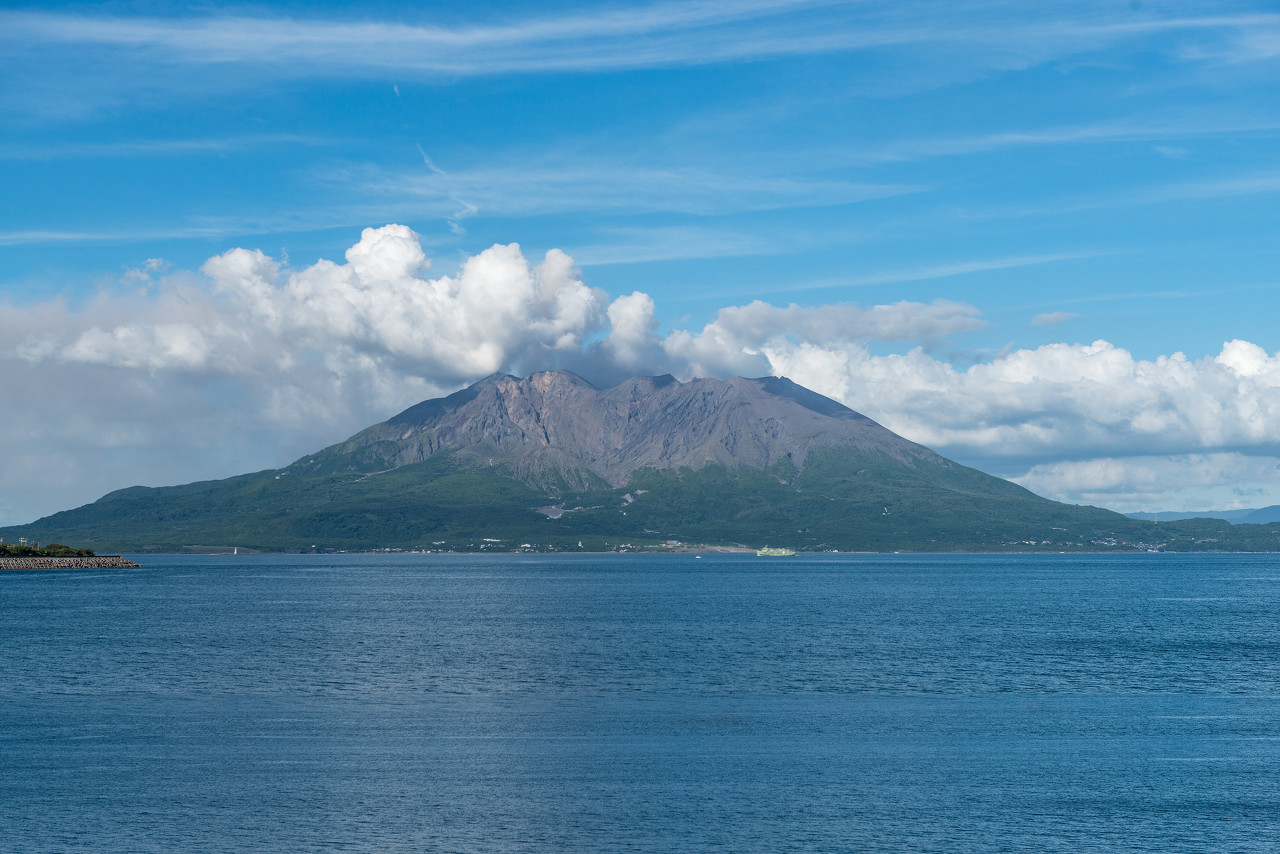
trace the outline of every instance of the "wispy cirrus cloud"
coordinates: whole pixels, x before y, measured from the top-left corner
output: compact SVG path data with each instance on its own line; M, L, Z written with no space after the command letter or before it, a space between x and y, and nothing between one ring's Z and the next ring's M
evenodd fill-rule
M327 67L331 70L386 69L442 75L487 75L518 72L583 71L698 64L921 40L923 32L860 31L846 15L856 4L834 0L775 0L771 2L663 3L637 8L527 18L500 25L448 27L399 21L394 22L223 16L186 16L177 18L89 16L58 13L11 12L0 14L10 41L28 45L53 44L129 51L136 59L191 64L246 64L284 69L301 66L312 72Z
M516 160L510 157L475 166L443 164L427 155L418 168L394 169L363 164L325 165L300 176L310 191L321 190L325 203L293 209L192 212L182 221L105 224L100 228L17 228L0 231L0 246L119 242L220 237L352 227L381 215L412 221L441 221L457 236L470 218L518 218L580 214L629 216L655 214L697 219L793 209L851 205L929 192L929 184L858 182L817 174L770 174L757 164L723 164L718 167L684 164L666 167L637 164L624 156L551 152ZM581 261L588 264L626 263L664 259L742 256L780 249L848 242L848 230L775 229L768 236L750 228L704 222L652 225L598 225L590 242L582 241Z
M0 144L0 160L35 161L88 158L178 157L192 155L214 155L242 152L271 147L332 145L334 141L318 137L289 133L272 133L266 134L200 138L155 138L106 141L70 141L44 142L40 144Z
M38 245L66 243L88 243L221 236L227 232L215 228L180 228L100 231L87 231L40 229L29 229L0 232L0 246Z
M908 139L891 142L877 148L827 153L829 159L868 163L980 154L1020 148L1125 142L1146 142L1216 136L1269 137L1280 134L1280 116L1273 118L1263 116L1231 117L1198 114L1175 117L1132 117L1125 120L995 132L974 135ZM1186 157L1186 150L1163 148L1167 156Z
M1038 314L1031 320L1031 324L1037 326L1056 325L1077 317L1077 314L1069 312L1057 311Z
M1011 256L1002 258L961 261L892 270L864 275L826 279L780 287L774 290L781 292L812 290L841 287L853 287L921 281L953 277L979 272L986 272L1011 269L1121 254L1120 250L1091 250L1074 252Z
M960 217L967 220L985 220L1061 216L1105 210L1112 210L1202 200L1238 198L1280 192L1280 173L1272 170L1239 173L1206 180L1176 181L1130 187L1122 192L1102 191L1089 195L1065 195L1055 203L1021 206L1009 204L964 210Z
M623 157L611 159L600 155L551 153L517 161L497 162L470 168L450 167L411 171L355 166L346 171L330 170L315 177L371 198L393 198L404 204L418 203L421 210L451 215L462 199L478 214L506 216L544 215L548 213L624 211L631 213L671 212L703 215L849 204L928 191L927 184L900 182L863 182L806 173L773 174L753 165L715 167L692 164L647 166Z
M664 225L651 227L609 227L598 230L596 241L575 248L572 255L583 266L598 266L680 260L755 256L774 253L788 248L797 249L811 244L811 235L800 237L772 235L772 242L757 233L713 227Z
M1219 178L1205 181L1183 182L1150 188L1145 191L1139 191L1134 203L1151 204L1175 201L1237 197L1280 192L1280 172L1268 171Z
M256 16L192 15L171 18L18 11L0 13L7 42L26 47L61 45L125 52L135 61L228 66L239 64L312 73L345 73L361 69L391 69L437 75L485 75L527 72L582 71L706 64L815 53L941 44L981 45L995 65L1033 61L1119 39L1173 32L1242 32L1280 25L1280 15L1264 14L1166 16L1122 10L1106 3L1045 3L1016 16L1006 3L990 2L872 4L834 0L738 0L734 2L667 2L638 7L531 16L498 24L447 27L431 23Z

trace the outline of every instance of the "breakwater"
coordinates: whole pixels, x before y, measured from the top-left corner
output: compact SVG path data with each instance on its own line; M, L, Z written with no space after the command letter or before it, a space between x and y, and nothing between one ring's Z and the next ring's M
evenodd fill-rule
M139 568L140 565L119 556L95 556L93 557L0 557L0 570L9 569L51 569L74 568L96 569L111 568Z

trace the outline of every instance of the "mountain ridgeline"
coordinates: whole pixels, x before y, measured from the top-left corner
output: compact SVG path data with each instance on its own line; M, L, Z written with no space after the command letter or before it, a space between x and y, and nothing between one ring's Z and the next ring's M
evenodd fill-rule
M612 389L598 389L570 372L544 372L522 379L496 375L446 398L424 402L333 447L304 464L304 472L379 471L422 462L441 452L452 452L487 465L501 463L505 473L534 488L554 492L624 487L639 470L696 472L709 466L764 470L781 464L802 471L811 451L836 448L864 456L882 456L906 465L953 466L935 453L902 439L869 419L829 399L782 378L677 381L670 376L633 378Z
M782 378L677 381L671 376L634 378L602 390L571 373L549 370L523 379L497 374L445 398L429 400L285 468L185 486L120 489L91 504L0 533L131 551L206 549L310 550L421 549L482 550L602 550L670 547L671 543L754 546L766 543L806 550L937 550L1276 549L1280 526L1234 525L1206 518L1156 526L1101 509L1055 503L999 478L960 465L891 432L858 412Z

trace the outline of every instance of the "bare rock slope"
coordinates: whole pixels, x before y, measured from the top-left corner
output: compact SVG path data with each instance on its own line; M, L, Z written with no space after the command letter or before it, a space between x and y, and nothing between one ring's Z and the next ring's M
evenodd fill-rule
M632 378L613 388L599 389L570 372L550 370L521 379L498 373L448 397L424 402L329 449L313 463L331 470L378 471L420 462L445 450L498 464L529 485L544 486L558 479L571 488L587 487L596 477L613 487L624 486L638 469L698 471L708 465L764 469L784 459L800 471L814 448L841 449L889 457L904 465L951 466L949 461L926 448L906 440L851 409L782 378L677 381L671 376Z

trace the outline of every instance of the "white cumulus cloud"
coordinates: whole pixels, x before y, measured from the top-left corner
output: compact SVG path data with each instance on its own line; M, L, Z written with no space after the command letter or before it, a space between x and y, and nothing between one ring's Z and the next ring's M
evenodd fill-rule
M209 260L203 268L217 292L230 300L243 320L298 343L331 352L334 345L378 359L397 360L435 381L449 383L482 376L512 364L535 363L548 352L576 350L603 325L607 296L583 284L569 256L552 249L538 266L531 265L517 245L496 245L467 260L457 275L429 279L423 276L429 265L416 234L403 225L364 230L360 242L346 252L347 265L323 261L299 271L288 271L259 251L236 249Z
M962 370L917 348L903 354L873 356L859 343L827 348L805 343L778 342L767 350L771 369L852 404L902 433L928 445L978 456L1031 457L1131 454L1182 454L1229 448L1280 449L1280 357L1241 340L1226 343L1218 356L1193 361L1180 353L1143 361L1103 340L1088 345L1054 344L1009 352Z
M1237 453L1206 453L1163 457L1143 456L1057 461L1033 466L1015 481L1041 495L1105 506L1125 512L1173 510L1178 511L1221 510L1272 505L1276 484L1280 477L1280 458L1273 456L1253 456ZM1171 489L1170 484L1177 484L1180 489Z

